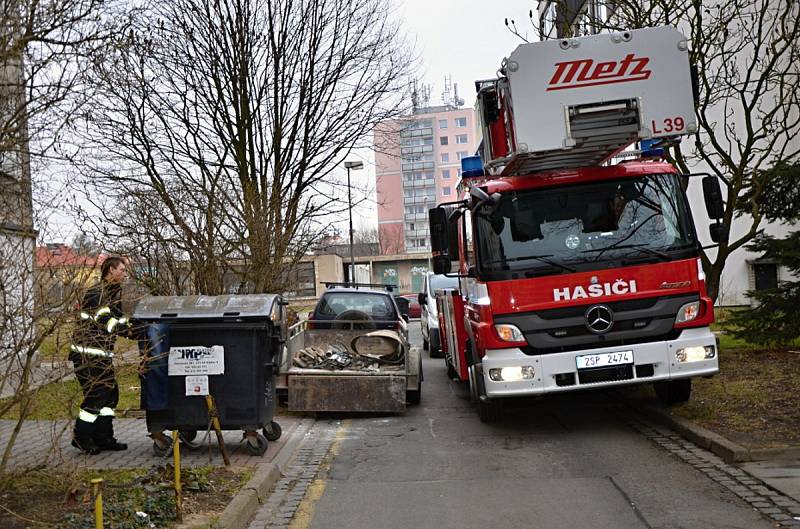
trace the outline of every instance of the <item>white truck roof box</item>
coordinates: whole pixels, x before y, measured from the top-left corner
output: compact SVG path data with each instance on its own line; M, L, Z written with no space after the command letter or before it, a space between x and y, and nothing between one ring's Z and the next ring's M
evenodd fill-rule
M506 78L498 79L495 87L500 100L500 113L504 117L507 149L500 149L500 156L485 149L497 144L497 137L487 142L487 133L497 135L498 128L487 129L485 112L481 112L484 137L484 162L505 174L523 174L546 169L599 165L637 140L675 137L696 132L697 128L688 53L688 40L673 27L656 27L622 32L522 44L502 63ZM479 91L478 107L482 103Z

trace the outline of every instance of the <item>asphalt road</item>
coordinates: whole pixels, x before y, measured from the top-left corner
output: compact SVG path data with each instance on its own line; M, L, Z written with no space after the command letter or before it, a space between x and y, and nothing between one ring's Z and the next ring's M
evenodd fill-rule
M470 528L607 529L677 528L696 529L756 529L773 527L743 501L689 465L644 437L628 424L625 410L611 393L593 392L516 403L496 425L481 424L467 397L466 389L447 380L442 359L431 359L425 353L422 403L401 416L345 418L337 429L330 464L318 477L313 494L308 494L300 507L305 516L294 520L291 528L404 528L466 529ZM411 322L412 340L421 345L418 322Z

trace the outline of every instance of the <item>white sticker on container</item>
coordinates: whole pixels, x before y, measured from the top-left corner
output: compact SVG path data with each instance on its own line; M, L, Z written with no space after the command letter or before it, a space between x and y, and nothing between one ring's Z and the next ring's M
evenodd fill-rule
M169 352L168 363L168 372L169 376L203 375L217 375L224 374L224 347L219 345L209 347L203 346L189 346L171 347Z
M207 375L193 375L191 376L186 376L185 381L185 396L202 396L209 395L209 380Z

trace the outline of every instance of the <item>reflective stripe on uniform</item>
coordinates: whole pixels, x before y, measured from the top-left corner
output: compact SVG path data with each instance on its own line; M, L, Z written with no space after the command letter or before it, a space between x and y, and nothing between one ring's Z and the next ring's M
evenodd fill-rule
M99 356L109 357L109 358L113 357L113 353L105 351L102 349L90 347L83 346L72 344L70 347L73 352L90 355Z
M95 318L98 318L103 315L112 313L111 312L111 308L108 306L101 307L103 308L98 309L95 315Z
M109 407L104 407L99 410L99 416L109 416L114 417L115 415L115 410Z
M90 412L83 409L79 410L78 418L79 420L90 423L94 423L99 415Z
M107 325L107 332L110 333L113 331L116 326L116 325L121 321L113 317L111 317L108 322Z
M81 319L86 320L90 320L94 318L89 314L86 312L81 312L80 315Z

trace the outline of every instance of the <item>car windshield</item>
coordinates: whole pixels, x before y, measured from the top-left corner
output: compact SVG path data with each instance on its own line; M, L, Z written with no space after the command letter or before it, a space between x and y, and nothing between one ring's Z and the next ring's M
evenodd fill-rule
M458 288L458 277L448 277L444 275L431 275L430 278L430 288L431 292L441 289L451 289Z
M363 292L334 292L325 294L320 301L316 311L318 315L335 317L346 316L349 311L356 318L362 313L379 320L395 319L395 311L391 300L387 295Z
M661 174L629 179L509 193L502 196L496 208L485 206L474 216L478 241L480 267L482 272L524 271L529 275L544 275L598 269L643 262L657 262L689 257L696 253L696 244L684 193L675 174Z

